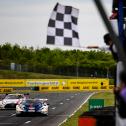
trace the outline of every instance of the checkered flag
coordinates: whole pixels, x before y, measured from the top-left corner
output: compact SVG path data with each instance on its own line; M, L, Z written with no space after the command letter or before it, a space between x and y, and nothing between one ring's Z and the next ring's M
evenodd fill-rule
M58 3L57 3L53 10L53 11L49 20L47 34L47 44L52 44L60 46L66 45L67 46L73 46L78 47L80 46L79 41L78 31L77 26L77 22L78 18L79 10L70 6L64 6Z

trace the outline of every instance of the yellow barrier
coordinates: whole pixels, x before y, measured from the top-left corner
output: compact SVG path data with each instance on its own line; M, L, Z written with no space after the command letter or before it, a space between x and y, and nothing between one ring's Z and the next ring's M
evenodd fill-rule
M0 87L22 87L26 86L26 82L25 81L27 80L23 79L0 79Z
M13 88L0 88L0 93L11 93L13 90Z
M42 86L40 85L47 86L58 86L63 84L67 84L67 81L69 80L63 79L26 79L26 86Z
M96 85L108 85L109 83L109 79L69 79L68 82L68 84L72 85L70 84L75 85L79 85L77 84L81 85L85 85L89 84Z
M80 85L86 84L101 85L108 85L109 83L109 79L26 79L26 85L29 86L33 86L46 85L50 85L48 86L55 85L75 85L82 84Z
M90 90L88 91L95 90L112 90L114 86L113 85L109 85L109 79L0 79L0 87L9 87L7 88L16 87L39 87L39 91L69 91L81 91L86 90L84 91Z
M72 86L39 86L39 90L40 92L53 91L91 91L96 90L94 91L98 90L96 91L106 90L110 90L114 89L112 87L114 86L108 86L110 85L106 86L99 86L95 85L97 86L87 85L89 86L83 85L85 86L81 85L76 86L70 85Z

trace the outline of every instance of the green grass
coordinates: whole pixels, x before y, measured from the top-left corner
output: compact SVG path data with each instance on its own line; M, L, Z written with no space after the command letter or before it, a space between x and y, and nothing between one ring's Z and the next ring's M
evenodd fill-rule
M82 106L82 108L77 111L73 116L69 117L68 118L66 122L59 126L78 126L78 120L79 116L83 114L84 112L88 111L88 102ZM114 94L111 92L102 92L98 93L91 97L91 99L104 99L104 105L107 106L114 106Z
M37 73L29 72L20 72L9 70L0 70L0 79L76 79L77 77L75 76L66 76L60 75L46 74ZM79 78L78 79L88 78L92 78L90 77L78 77Z
M77 77L67 76L58 75L46 74L37 73L27 72L19 72L8 70L0 70L0 79L64 79L75 78Z

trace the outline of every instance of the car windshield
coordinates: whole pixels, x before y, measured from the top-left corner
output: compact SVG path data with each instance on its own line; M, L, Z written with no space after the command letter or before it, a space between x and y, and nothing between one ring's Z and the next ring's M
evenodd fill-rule
M41 103L41 101L40 100L28 99L26 100L24 100L23 103L26 104L32 104L37 103Z
M8 95L4 98L7 99L19 99L24 97L21 95Z

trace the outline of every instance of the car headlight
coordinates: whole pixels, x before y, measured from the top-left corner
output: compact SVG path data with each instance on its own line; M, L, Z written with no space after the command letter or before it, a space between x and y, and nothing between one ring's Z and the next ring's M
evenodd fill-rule
M6 104L6 100L5 102L3 99L2 104Z
M19 104L21 105L17 105L21 108L20 109L24 110L25 105Z

